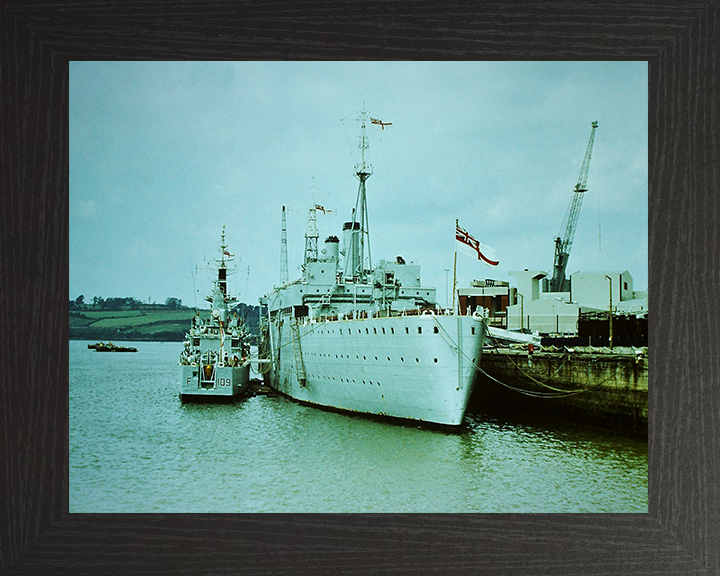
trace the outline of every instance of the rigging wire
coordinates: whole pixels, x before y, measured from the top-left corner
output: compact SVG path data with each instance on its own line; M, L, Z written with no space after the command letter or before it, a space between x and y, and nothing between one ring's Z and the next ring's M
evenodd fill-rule
M615 378L620 371L627 368L627 365L618 366L614 373L603 380L594 384L574 389L562 389L553 387L546 383L553 379L569 360L570 354L567 349L561 364L553 374L544 382L538 380L524 370L520 365L516 363L506 354L516 369L532 382L541 387L546 388L549 392L524 389L506 383L489 374L461 350L439 321L434 314L433 319L439 328L440 333L456 354L463 357L475 370L489 379L515 392L531 397L547 399L568 397L598 388L610 380ZM327 322L320 322L298 338L291 337L289 341L277 346L272 350L268 350L271 359L283 348L292 345L297 341L323 326ZM487 335L498 345L498 341L487 329L487 324L482 322Z
M565 390L552 387L543 382L539 381L530 375L517 364L514 365L518 370L530 380L544 388L548 388L552 392L545 392L522 389L503 382L488 373L474 362L454 343L452 339L439 322L437 318L433 317L441 330L443 335L451 346L458 354L463 356L474 368L477 371L490 379L507 388L522 394L539 398L557 398L570 396L594 389L602 385L611 379L615 378L618 373L625 366L619 366L615 372L603 381L587 386L571 390ZM491 339L495 340L487 329L487 325L483 323L485 327L486 333ZM566 357L558 371L569 358L569 353L566 353Z

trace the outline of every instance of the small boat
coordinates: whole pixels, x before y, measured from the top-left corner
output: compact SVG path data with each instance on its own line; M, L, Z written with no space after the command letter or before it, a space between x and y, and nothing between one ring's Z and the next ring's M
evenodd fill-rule
M199 313L192 318L190 330L186 335L179 361L180 369L180 397L183 402L210 398L227 399L242 396L249 389L250 375L250 335L241 319L231 311L237 303L236 298L228 294L227 283L228 264L233 260L225 241L225 226L223 225L220 257L217 261L217 277L214 281L211 293L206 299L210 302L211 307L207 317L201 317Z
M111 342L106 344L102 342L99 342L95 344L89 344L87 349L93 349L97 352L137 352L137 348L131 347L119 346L115 345Z

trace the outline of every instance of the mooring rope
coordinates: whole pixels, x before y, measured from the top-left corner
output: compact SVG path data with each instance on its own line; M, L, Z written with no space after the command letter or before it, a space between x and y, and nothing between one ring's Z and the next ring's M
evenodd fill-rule
M591 390L602 385L611 379L615 378L617 374L623 367L619 367L613 374L601 382L591 385L571 390L564 390L551 387L535 379L516 365L517 368L531 380L542 386L552 390L552 392L545 392L528 390L516 387L503 382L488 373L474 362L460 349L437 319L434 317L436 323L441 331L442 335L454 350L470 362L474 369L488 378L509 389L528 396L540 398L560 398L574 395ZM483 325L487 334L489 334L489 330L487 330L487 325L483 320ZM568 361L565 358L564 362Z
M510 355L505 352L503 348L499 346L499 342L490 332L487 326L485 326L487 335L495 342L496 348L498 348L515 367L519 371L530 380L542 387L544 387L555 392L566 393L568 390L554 388L546 383L550 382L556 376L565 365L569 359L569 352L566 351L563 357L562 363L558 367L553 374L550 375L544 382L537 379L527 372L518 364L514 361Z
M506 353L503 349L499 348L515 367L519 371L530 381L543 388L550 390L550 392L536 391L520 388L503 382L491 375L465 354L444 328L435 315L432 315L435 323L439 327L439 332L454 351L468 361L472 368L489 379L509 389L524 395L537 398L559 398L566 397L589 391L599 387L615 377L626 366L619 366L613 374L598 383L570 390L556 388L546 384L556 376L569 360L571 354L566 350L561 364L545 382L540 381L529 374ZM281 349L293 344L295 340L291 336L290 340L272 349L272 353L276 353ZM486 333L497 345L499 341L489 332L486 322L481 322ZM316 326L307 331L304 336L322 327L326 322L317 322Z

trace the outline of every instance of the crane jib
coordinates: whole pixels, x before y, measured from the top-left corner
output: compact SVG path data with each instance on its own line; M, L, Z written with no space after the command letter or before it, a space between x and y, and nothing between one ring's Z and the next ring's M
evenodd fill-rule
M584 194L587 190L587 182L595 132L598 125L598 121L593 121L590 136L577 183L575 187L573 196L567 216L567 221L563 222L564 232L561 240L559 236L555 241L555 255L553 269L553 276L550 282L550 292L563 292L569 290L569 282L565 275L570 250L575 233L578 218Z

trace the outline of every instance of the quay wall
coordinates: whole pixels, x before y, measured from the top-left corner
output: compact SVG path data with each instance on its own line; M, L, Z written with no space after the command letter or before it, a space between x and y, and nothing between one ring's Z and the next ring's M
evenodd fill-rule
M526 350L489 349L483 352L481 369L488 375L479 374L471 402L476 410L509 413L528 413L561 418L568 421L643 437L647 437L648 409L648 354L601 352L540 352L530 353Z

